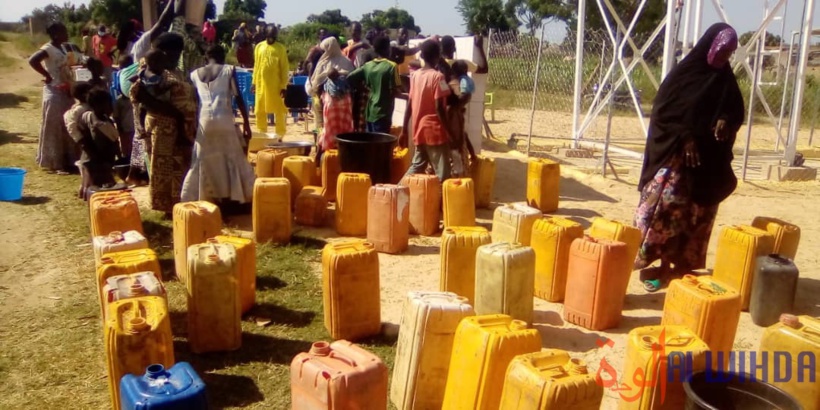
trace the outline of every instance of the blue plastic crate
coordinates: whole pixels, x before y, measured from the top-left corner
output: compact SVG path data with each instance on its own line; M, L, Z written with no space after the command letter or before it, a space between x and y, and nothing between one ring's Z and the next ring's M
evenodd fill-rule
M236 74L237 81L239 88L239 92L242 97L245 104L249 111L252 112L255 105L255 96L251 89L252 87L252 73L248 71L240 69L237 69ZM238 109L237 105L234 101L233 106L234 110Z

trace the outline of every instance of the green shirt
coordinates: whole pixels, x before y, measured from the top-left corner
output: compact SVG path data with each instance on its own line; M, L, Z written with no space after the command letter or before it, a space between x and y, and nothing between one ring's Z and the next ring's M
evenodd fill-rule
M400 83L399 72L396 64L389 60L382 58L378 58L369 62L352 72L348 77L349 82L354 85L365 84L370 92L365 112L365 117L367 122L376 122L387 117L392 117L394 106L394 91Z

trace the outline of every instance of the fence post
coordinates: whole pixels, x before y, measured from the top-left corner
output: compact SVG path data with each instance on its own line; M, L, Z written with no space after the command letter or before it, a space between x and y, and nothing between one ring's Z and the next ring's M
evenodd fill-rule
M749 106L747 118L746 145L744 151L742 174L742 181L746 181L750 148L752 124L754 116L755 90L757 89L759 81L759 71L762 64L762 52L764 39L763 35L758 41L754 67L753 72L753 76L749 100Z
M583 88L583 61L584 51L585 29L586 0L578 0L577 15L576 38L576 58L574 86L573 117L572 135L573 139L572 148L577 149L579 144L580 136L580 118Z
M788 166L793 166L796 153L797 143L800 127L803 99L805 90L806 70L811 43L815 0L806 0L804 8L804 20L802 26L802 37L800 43L800 54L797 67L793 102L791 106L792 110L789 133L785 150L785 159Z
M533 133L534 116L536 108L536 103L539 80L540 66L542 55L542 50L544 39L544 35L545 31L542 26L538 49L538 53L536 63L536 69L534 78L534 82L532 98L531 113L528 136L526 153L528 157L530 156L531 141Z

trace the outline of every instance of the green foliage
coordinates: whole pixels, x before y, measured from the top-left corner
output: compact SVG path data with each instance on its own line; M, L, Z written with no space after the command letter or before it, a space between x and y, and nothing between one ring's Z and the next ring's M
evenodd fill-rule
M70 37L78 36L80 32L89 22L92 18L92 8L85 5L75 6L69 2L62 5L50 4L41 9L39 8L34 9L30 14L22 18L22 21L27 24L30 18L32 21L32 25L35 32L43 33L49 24L57 21L61 22L67 27Z
M223 9L223 16L230 18L244 18L244 20L255 20L264 18L267 4L264 0L226 0Z
M324 26L337 26L346 27L351 24L351 20L347 16L343 15L340 9L335 9L331 10L326 10L320 14L312 14L307 17L307 23L315 23Z
M765 35L764 45L768 47L775 47L780 46L782 40L780 36L773 34L767 31ZM748 31L739 36L739 43L744 46L748 44L752 37L756 33L753 31Z
M501 0L460 0L456 8L463 17L468 32L474 34L488 35L490 29L506 31L519 27L519 22L515 15L505 8Z
M141 3L131 0L92 0L89 6L92 12L92 17L95 22L104 24L110 27L114 26L130 19L141 19L142 15Z
M377 30L404 28L418 33L421 31L420 27L416 26L414 17L405 10L393 7L385 11L379 10L364 14L360 20L364 30L376 29Z

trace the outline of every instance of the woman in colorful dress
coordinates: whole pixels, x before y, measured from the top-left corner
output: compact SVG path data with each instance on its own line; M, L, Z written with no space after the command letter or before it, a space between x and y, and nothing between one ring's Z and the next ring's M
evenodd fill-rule
M152 209L163 212L170 216L174 205L180 201L183 181L191 163L192 150L196 132L196 116L197 106L192 88L182 73L176 68L184 47L183 37L175 33L164 33L157 38L153 45L155 49L160 50L167 55L169 66L162 74L163 87L170 89L170 102L162 101L151 96L141 78L136 81L130 91L132 100L146 107L147 111L144 131L151 142L150 151L150 193ZM185 126L179 127L180 122Z
M641 195L634 223L642 231L643 241L635 262L635 269L643 269L641 277L648 292L658 290L665 274L680 274L705 267L707 247L719 204L733 192L737 184L731 163L733 159L732 148L744 116L743 99L729 61L738 44L737 34L731 26L721 23L711 26L691 51L664 80L654 102L639 188ZM647 268L658 259L661 263L659 268Z
M48 171L64 175L77 170L75 163L79 158L79 148L69 135L64 122L63 115L70 109L74 102L70 94L72 76L68 66L66 53L62 48L62 44L68 41L68 33L66 27L61 23L51 23L46 30L51 40L42 47L30 57L29 64L35 71L43 76L42 118L36 162L39 166Z
M317 63L313 74L310 80L311 88L311 94L320 102L319 106L322 114L322 128L319 143L319 152L316 162L320 162L322 152L336 147L335 138L337 134L353 131L352 101L350 90L344 77L355 69L353 63L343 55L339 43L335 37L329 37L321 41L319 47L323 53Z

